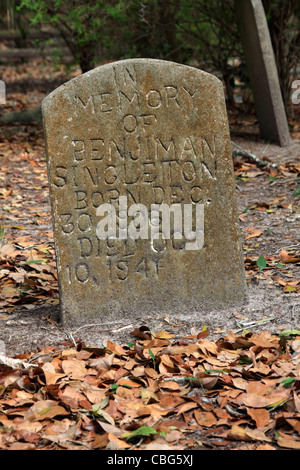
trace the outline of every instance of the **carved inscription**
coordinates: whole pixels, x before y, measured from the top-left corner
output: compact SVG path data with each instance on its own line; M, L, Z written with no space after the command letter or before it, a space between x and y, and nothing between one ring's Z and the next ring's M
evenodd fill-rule
M195 98L199 92L199 87L190 82L189 87L168 82L158 87L144 90L138 82L135 67L126 67L121 70L114 68L111 89L101 89L90 95L77 92L73 101L75 115L86 121L90 117L99 119L99 130L93 125L90 132L76 130L76 134L65 138L62 151L68 156L64 162L51 166L50 181L57 198L65 198L67 193L68 205L57 215L60 233L75 246L76 258L64 267L69 282L90 283L97 285L100 273L95 270L95 260L99 260L98 266L106 270L106 279L123 282L135 276L143 276L147 278L158 278L164 267L164 254L171 250L175 253L185 248L184 240L178 240L171 231L170 239L164 239L163 235L157 240L147 240L150 249L142 256L137 248L141 240L99 240L96 235L97 220L95 214L98 206L105 203L118 205L119 196L127 196L128 202L134 204L141 203L150 208L151 204L209 204L211 200L207 190L203 191L203 182L206 188L214 185L217 175L217 138L212 133L208 138L197 133L184 135L180 132L175 132L174 125L170 125L170 132L161 132L161 110L167 111L172 119L172 110L180 110L184 116L193 111ZM105 122L117 114L120 132L109 134Z

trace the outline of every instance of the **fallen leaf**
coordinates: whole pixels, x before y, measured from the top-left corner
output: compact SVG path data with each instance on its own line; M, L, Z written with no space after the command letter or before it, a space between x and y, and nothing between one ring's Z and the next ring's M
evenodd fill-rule
M279 259L280 257L281 262L286 263L290 263L299 262L300 260L300 258L296 256L292 255L291 255L286 251L288 250L282 249L279 254Z
M223 437L230 440L245 441L260 441L271 442L271 438L267 437L264 432L256 429L255 430L248 428L243 428L239 425L233 424L233 425L230 430L229 430L222 434L220 435Z
M252 393L246 393L243 399L243 404L248 407L257 408L263 408L278 405L282 403L289 398L290 393L289 390L282 390L280 391L275 391L272 393L264 395L259 395Z
M200 426L209 427L214 426L217 424L217 420L215 416L212 412L201 412L197 410L195 410L194 413L195 418L197 422Z
M263 427L268 425L270 420L270 416L267 410L266 410L262 408L257 409L255 408L249 408L248 407L247 412L251 418L255 421L257 428Z
M279 430L279 434L277 438L277 444L281 447L287 448L290 449L300 450L300 439L297 439L290 435L285 434L280 431Z
M70 358L66 360L63 360L61 366L64 372L69 375L74 380L81 379L85 378L84 377L87 373L86 365L84 361L80 361L74 358Z
M69 385L68 385L59 391L58 396L60 400L72 409L77 410L75 409L81 408L89 410L93 409L92 408L92 406L85 396L73 387Z
M30 407L28 411L24 414L24 419L31 421L36 421L48 419L53 418L59 416L64 416L69 415L69 412L63 407L57 404L57 402L53 400L41 400Z
M120 439L113 434L114 433L109 432L107 435L109 441L114 443L117 444L117 449L123 449L130 448L131 446L131 445Z
M245 229L246 232L250 232L249 233L245 238L245 240L247 240L251 238L255 238L260 236L263 232L263 230L252 228L254 227L247 227L249 228Z

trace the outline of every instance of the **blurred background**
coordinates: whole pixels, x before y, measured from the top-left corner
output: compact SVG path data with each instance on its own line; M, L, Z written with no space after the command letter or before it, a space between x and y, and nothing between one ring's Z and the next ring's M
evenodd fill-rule
M223 80L228 108L232 115L243 113L253 114L253 99L236 20L233 0L109 0L0 0L0 77L6 84L8 98L5 109L1 106L1 112L37 105L45 95L61 83L74 76L104 63L125 58L144 57L169 60L197 67L214 74ZM284 104L293 130L296 109L291 100L292 82L300 77L300 0L263 0L277 67ZM19 93L24 97L14 95L13 103L10 102L10 93Z

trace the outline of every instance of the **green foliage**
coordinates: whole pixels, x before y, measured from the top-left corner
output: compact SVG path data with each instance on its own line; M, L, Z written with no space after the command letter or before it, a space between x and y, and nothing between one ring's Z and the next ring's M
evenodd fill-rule
M147 426L141 426L141 427L135 430L128 433L123 433L121 436L121 437L127 439L125 440L129 440L135 437L144 436L148 436L152 435L157 434L157 432L153 427Z
M73 54L75 61L79 62L83 69L93 66L93 62L106 58L111 59L129 56L148 57L160 58L185 62L204 60L220 70L227 67L228 58L240 50L235 22L232 0L225 2L218 0L213 0L209 2L202 0L195 2L191 0L113 0L109 2L102 0L91 0L87 2L83 0L21 0L19 10L28 15L31 25L51 25L57 29Z
M263 256L259 256L259 258L257 260L257 264L259 271L260 271L266 268L266 260Z
M297 188L293 194L293 198L294 196L295 198L299 196L300 196L300 188Z
M23 22L23 27L28 23L32 26L49 25L57 29L74 57L74 62L80 65L83 72L106 60L115 60L128 57L149 57L168 60L195 65L207 71L215 73L223 79L226 87L229 102L234 103L233 90L237 74L244 85L249 88L249 82L243 56L243 51L236 22L236 13L234 7L234 0L148 0L85 0L19 0L18 11L28 19L27 23ZM299 44L300 0L263 0L276 59L283 96L286 106L290 95L290 75L296 71L300 53Z
M113 35L125 25L127 8L130 3L122 0L117 0L111 1L109 5L105 0L94 0L87 2L83 0L21 0L19 9L26 11L30 18L31 25L51 25L57 29L73 55L75 61L80 64L83 71L86 71L93 67L96 59L102 55L104 50L108 50L120 53L121 51L122 41L117 41Z
M281 382L281 383L283 387L287 388L293 385L296 379L297 378L291 377L286 378L284 381Z
M4 225L0 225L0 247L2 246L4 238L5 230L5 229Z
M283 337L289 338L295 336L300 335L300 330L296 329L285 329L280 332L280 336Z

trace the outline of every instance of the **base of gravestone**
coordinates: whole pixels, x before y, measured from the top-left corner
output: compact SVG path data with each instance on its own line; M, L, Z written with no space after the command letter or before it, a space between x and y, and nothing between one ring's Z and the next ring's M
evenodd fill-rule
M5 347L5 354L10 357L27 352L37 351L37 355L45 347L60 347L76 345L83 341L87 346L98 347L103 347L108 339L117 344L125 344L136 340L131 334L135 328L147 327L155 333L164 330L174 334L174 340L183 339L196 331L200 332L203 327L207 327L209 334L208 339L213 340L223 338L231 331L239 329L238 323L243 318L250 322L258 322L265 318L273 318L269 322L255 325L251 329L256 332L268 330L276 335L282 326L286 328L296 328L295 315L299 301L296 296L288 295L283 295L279 289L273 290L266 289L265 285L255 285L251 284L248 289L249 301L243 307L210 312L204 315L173 315L171 311L167 316L159 315L146 318L141 315L124 318L118 323L96 322L92 324L84 323L81 327L71 326L63 326L59 320L60 305L53 306L45 305L35 307L31 310L25 309L19 309L13 313L8 321L0 320L0 339Z
M214 308L209 308L204 305L194 308L185 307L182 305L178 308L159 308L154 304L153 309L148 305L142 305L141 309L134 308L134 304L131 309L116 312L116 300L113 300L111 308L108 307L102 315L86 315L84 310L81 315L73 316L71 312L64 309L62 304L59 309L55 309L55 315L57 320L62 327L70 329L81 328L85 325L89 324L104 325L120 325L128 322L135 324L139 321L144 322L148 319L161 319L171 315L182 320L187 319L206 323L208 319L218 316L222 317L226 312L243 308L249 305L249 295L246 287L242 298L240 297L225 304L227 305L215 303Z

